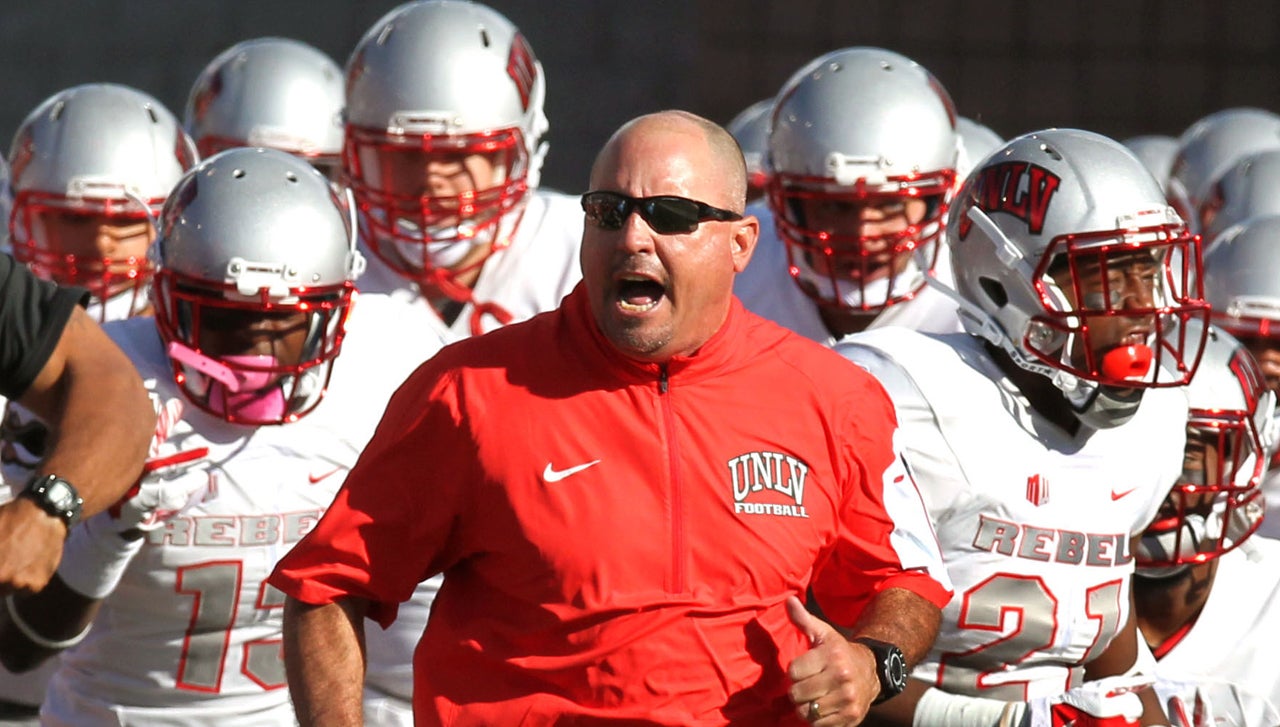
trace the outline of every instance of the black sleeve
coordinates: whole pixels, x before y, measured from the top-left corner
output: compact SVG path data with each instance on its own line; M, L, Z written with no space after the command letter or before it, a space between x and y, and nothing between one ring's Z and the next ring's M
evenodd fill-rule
M80 288L64 287L37 278L23 265L17 263L8 254L0 254L0 394L11 399L19 398L31 384L50 357L75 306L87 304L89 294Z

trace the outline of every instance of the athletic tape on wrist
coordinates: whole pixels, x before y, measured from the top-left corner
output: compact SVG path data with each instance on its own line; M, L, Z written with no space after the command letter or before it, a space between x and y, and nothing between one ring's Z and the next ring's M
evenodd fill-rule
M41 635L20 616L17 610L13 594L7 594L4 599L10 621L20 633L30 641L40 647L49 650L61 651L76 645L86 637L91 627L91 624L85 627L79 634L64 640L51 640Z
M63 554L57 573L68 587L85 597L101 600L114 591L133 557L141 549L144 539L126 540L109 526L104 526L100 519L110 515L102 513L73 529L64 546Z
M999 700L949 693L936 688L929 688L919 698L913 716L912 727L930 727L944 723L953 727L1016 727L1021 723L1026 712L1026 704L1021 702L1007 702Z

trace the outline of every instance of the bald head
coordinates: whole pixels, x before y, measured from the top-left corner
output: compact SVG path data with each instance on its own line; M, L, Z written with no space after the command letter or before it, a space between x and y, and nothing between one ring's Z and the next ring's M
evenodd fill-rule
M596 322L604 336L623 354L641 361L661 362L693 354L721 328L731 308L734 276L746 268L759 234L759 220L743 214L746 185L745 163L736 142L722 127L694 115L673 110L636 118L617 131L604 146L593 165L590 185L601 208L589 205L580 253L584 287ZM739 215L717 214L729 209Z
M637 139L667 135L674 138L694 137L706 153L700 161L709 167L699 171L715 182L715 188L701 201L739 213L744 210L747 186L747 173L744 159L739 146L730 133L716 123L686 111L669 110L638 117L626 123L615 132L596 157L591 173L590 187L594 189L599 187L603 170L615 169L620 150Z

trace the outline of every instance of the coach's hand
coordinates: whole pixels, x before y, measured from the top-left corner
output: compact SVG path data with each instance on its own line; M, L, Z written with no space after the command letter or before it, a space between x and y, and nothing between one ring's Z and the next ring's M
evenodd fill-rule
M811 649L789 664L788 672L792 685L789 692L798 715L810 723L823 726L856 725L863 721L872 702L880 692L880 684L876 672L876 658L867 647L849 641L829 624L808 612L798 598L790 596L787 603L788 613L792 621L809 640Z

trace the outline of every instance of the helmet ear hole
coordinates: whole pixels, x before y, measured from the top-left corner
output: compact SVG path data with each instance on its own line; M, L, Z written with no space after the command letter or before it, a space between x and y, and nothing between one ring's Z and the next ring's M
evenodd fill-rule
M1008 295L1003 285L998 281L989 277L980 277L978 282L985 295L995 304L997 308L1003 308L1008 302Z

